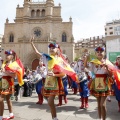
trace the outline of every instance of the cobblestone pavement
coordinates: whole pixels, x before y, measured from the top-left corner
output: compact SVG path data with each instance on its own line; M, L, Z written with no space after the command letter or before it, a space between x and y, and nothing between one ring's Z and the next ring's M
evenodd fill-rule
M57 115L59 119L60 120L97 120L98 115L97 112L97 107L96 100L94 97L90 96L89 99L89 107L87 110L83 109L84 110L79 109L80 103L80 98L79 94L75 95L73 95L71 90L69 90L68 101L67 105L66 103L65 105L63 100L63 106L59 107L57 107ZM45 99L43 105L40 105L36 104L37 100L37 95L34 91L32 97L23 97L16 102L17 101L13 101L13 109L15 116L14 120L52 120L51 117L49 106L48 107L47 102ZM111 98L112 102L107 102L107 119L105 120L120 120L120 114L118 111L118 107L117 102L114 96L112 97ZM7 106L5 101L5 108L4 115L5 117L8 115L8 111ZM56 104L58 103L58 99L56 98L55 102Z

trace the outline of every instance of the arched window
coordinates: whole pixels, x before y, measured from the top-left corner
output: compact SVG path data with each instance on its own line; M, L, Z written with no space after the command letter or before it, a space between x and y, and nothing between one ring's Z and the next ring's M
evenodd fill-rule
M14 42L14 35L12 34L10 34L9 38L9 42Z
M45 10L43 8L41 15L43 18L45 15Z
M31 13L31 17L35 17L35 10L32 10Z
M40 10L37 10L36 15L38 18L40 15Z
M66 33L63 33L62 36L62 42L67 42L67 38Z

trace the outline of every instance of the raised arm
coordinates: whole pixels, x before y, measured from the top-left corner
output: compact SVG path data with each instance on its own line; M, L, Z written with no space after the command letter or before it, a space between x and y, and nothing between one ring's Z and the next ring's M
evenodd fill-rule
M84 61L84 67L87 68L88 68L87 63L88 63L89 55L86 55Z
M42 55L37 49L34 44L33 42L34 38L33 36L30 41L33 49L38 56L41 57Z

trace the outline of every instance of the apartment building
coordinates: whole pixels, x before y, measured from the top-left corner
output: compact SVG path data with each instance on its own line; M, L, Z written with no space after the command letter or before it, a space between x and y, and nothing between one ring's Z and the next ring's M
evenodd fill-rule
M89 51L93 53L95 48L98 46L105 46L105 44L104 37L102 36L98 36L96 37L92 37L85 39L82 40L77 42L76 44L75 42L75 56L80 57L82 54L83 50L87 48Z
M106 23L105 28L105 35L107 36L120 35L120 20L114 20L110 22L108 22Z
M120 55L120 19L116 20L114 20L110 22L107 22L105 26L105 35L106 47L106 51L107 57L111 62L115 62L117 56Z

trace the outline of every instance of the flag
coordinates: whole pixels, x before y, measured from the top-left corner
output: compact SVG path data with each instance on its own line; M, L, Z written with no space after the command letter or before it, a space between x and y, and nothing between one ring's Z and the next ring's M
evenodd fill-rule
M65 60L64 61L62 57L57 57L57 61L55 57L51 55L51 56L44 54L42 55L45 55L47 57L48 61L48 67L49 71L51 69L53 69L60 72L64 73L72 78L72 80L78 82L78 78L75 72Z
M8 71L16 73L19 85L21 86L25 83L23 81L24 69L23 65L20 59L18 58L17 57L16 61L15 61L7 66L5 66L5 70Z
M108 68L113 74L116 81L117 86L120 91L120 70L115 67L110 61L106 59L105 63L108 67Z

